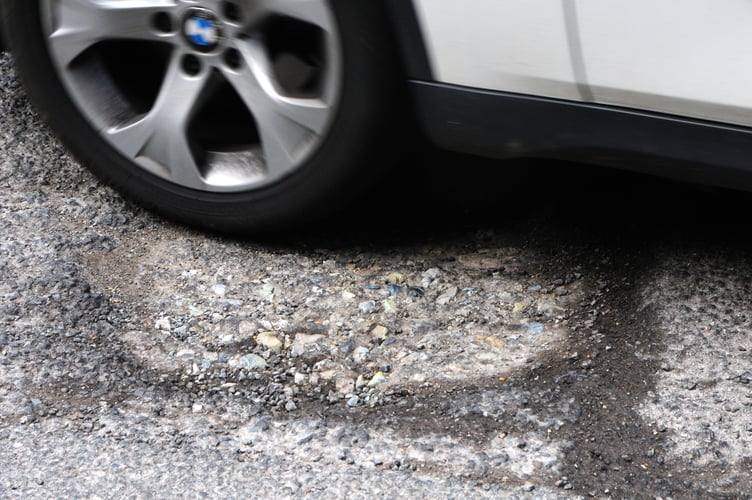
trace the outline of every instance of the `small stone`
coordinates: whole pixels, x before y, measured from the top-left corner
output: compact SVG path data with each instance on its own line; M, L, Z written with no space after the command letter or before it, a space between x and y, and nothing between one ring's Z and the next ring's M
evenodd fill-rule
M395 302L393 298L390 298L383 301L382 300L382 305L383 311L387 314L392 314L396 312L397 311L397 307Z
M352 396L352 397L348 399L347 404L350 407L355 407L359 404L360 400L358 396Z
M257 327L255 323L250 321L244 320L238 323L238 331L239 335L244 336L248 336L253 335L253 333L257 331Z
M441 276L442 272L439 268L435 267L430 268L421 274L423 280L430 283L431 281L435 280ZM427 286L429 285L424 285Z
M294 383L297 385L302 385L305 383L306 379L307 378L305 374L301 373L295 373L294 378Z
M523 302L515 302L512 311L514 313L520 313L528 306Z
M355 388L359 390L360 389L366 385L366 382L364 377L362 376L364 375L359 375L356 380L355 384Z
M306 444L310 442L314 439L315 435L315 434L311 433L313 434L308 434L308 435L300 439L297 443L299 445Z
M261 286L258 292L259 296L265 300L272 301L274 297L275 291L275 287L270 284L265 284Z
M202 405L198 403L194 403L192 406L192 412L195 413L200 413L203 409L203 405Z
M335 381L335 387L336 391L340 394L347 394L353 392L355 387L355 382L352 378L345 376L339 376Z
M214 284L212 288L212 292L220 297L224 297L226 295L227 289L226 285L222 284Z
M358 307L361 313L366 314L371 314L377 312L378 308L375 301L371 300L365 301L360 303Z
M255 338L256 343L269 349L273 351L277 351L281 349L283 345L282 341L278 338L274 332L263 332L258 335Z
M535 489L535 485L531 483L526 483L522 488L523 490L527 492L531 492Z
M458 293L458 289L456 286L452 286L445 291L435 300L438 305L445 305L449 303Z
M303 334L296 334L294 339L293 344L291 351L291 355L294 357L298 357L306 353L311 346L317 343L322 339L323 339L323 335L317 334L313 335Z
M405 278L401 273L397 272L391 272L387 275L386 280L388 284L399 285L403 284L405 282Z
M687 390L691 391L696 389L698 385L699 384L695 381L691 380L687 380L682 383L682 387Z
M364 361L369 353L370 352L368 348L364 347L359 347L354 350L353 354L353 358L356 362L360 363Z
M348 338L345 342L340 345L339 346L339 351L345 354L349 354L355 348L356 344L355 338L350 337L352 338Z
M487 336L483 338L483 342L484 341L494 347L500 349L504 348L506 345L504 341L495 337L491 336Z
M368 387L374 387L378 385L383 384L387 379L383 372L377 372L368 383Z
M544 326L542 323L536 322L535 322L525 325L525 327L528 332L528 333L535 334L539 334L543 332L544 330Z
M348 301L355 299L356 295L350 291L344 290L341 295L343 300Z
M297 409L297 408L296 404L292 401L288 401L285 405L285 409L288 411L293 411Z
M537 313L545 316L549 318L562 318L566 313L566 309L552 302L543 302L538 304L537 309Z
M155 322L155 329L163 331L170 331L171 329L171 324L169 318L164 317L159 319Z
M240 358L240 366L248 370L259 370L263 369L267 367L267 362L261 357L257 355L253 354L249 354Z
M382 340L386 338L389 332L388 328L382 325L375 325L371 330L371 334L374 338Z

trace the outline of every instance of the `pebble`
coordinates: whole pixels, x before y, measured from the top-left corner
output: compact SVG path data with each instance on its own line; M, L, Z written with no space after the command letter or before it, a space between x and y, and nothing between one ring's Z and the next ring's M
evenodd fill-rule
M386 278L387 283L394 285L400 285L404 283L405 279L404 275L398 272L389 272Z
M392 297L388 299L383 301L382 303L383 311L387 314L392 314L397 311L397 307Z
M361 399L357 396L353 396L348 399L347 404L350 407L355 407L359 404L360 400Z
M537 313L545 316L551 318L561 318L566 312L567 310L553 302L543 302L538 304L537 309Z
M440 277L442 273L442 272L439 268L435 267L431 268L430 268L422 273L422 278L430 282Z
M226 285L222 284L214 284L212 288L213 293L220 297L224 297L226 295L227 289Z
M366 358L370 351L368 348L364 347L361 346L356 348L353 353L353 360L359 363L365 361Z
M525 326L526 329L529 333L534 334L539 334L543 332L544 330L544 325L541 323L537 322L533 322L526 325Z
M336 391L340 394L347 394L353 392L355 386L355 382L352 378L345 376L340 376L335 381L335 387Z
M288 401L285 405L285 409L288 411L292 411L297 410L297 405L292 401Z
M274 332L263 332L255 337L257 344L261 345L273 351L279 351L283 345L282 341L278 338Z
M389 332L388 328L382 325L375 325L371 330L371 334L374 338L382 340L386 338Z
M491 336L487 336L482 339L482 340L494 347L500 349L504 348L506 345L504 341L495 337Z
M436 300L437 305L446 305L457 295L458 291L458 287L453 286L444 291Z
M261 297L266 300L271 301L273 300L275 292L275 287L270 284L265 284L260 287L258 292Z
M250 370L259 370L263 369L267 367L267 362L261 357L255 354L248 354L240 358L240 365L244 368Z
M387 379L383 372L377 372L371 379L368 383L368 387L374 387L378 385L383 384Z
M159 318L155 323L155 329L163 331L170 331L171 329L171 324L169 319L167 318Z
M310 334L296 334L293 343L291 351L291 355L294 357L298 357L304 354L308 351L309 347L317 343L322 340L324 336L320 334L308 335Z
M361 313L366 314L371 314L377 312L378 308L376 302L372 300L368 300L370 301L365 301L360 303L358 307Z

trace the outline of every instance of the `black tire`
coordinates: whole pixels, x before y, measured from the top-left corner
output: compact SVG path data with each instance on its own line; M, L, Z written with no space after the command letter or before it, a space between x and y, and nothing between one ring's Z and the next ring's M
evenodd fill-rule
M207 230L236 233L288 230L327 214L351 199L385 170L395 155L400 135L396 127L401 121L396 118L402 106L402 85L393 41L382 2L371 0L331 0L330 5L335 16L342 45L342 79L340 99L333 119L319 147L291 174L273 184L245 191L222 193L189 189L152 174L118 152L96 132L75 105L60 79L50 56L43 32L39 2L34 0L3 0L2 13L7 42L16 62L19 74L31 100L51 127L75 155L98 177L130 199L171 219Z

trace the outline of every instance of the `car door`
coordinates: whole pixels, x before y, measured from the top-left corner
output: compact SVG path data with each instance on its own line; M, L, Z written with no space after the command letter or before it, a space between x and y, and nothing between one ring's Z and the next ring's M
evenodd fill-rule
M570 51L572 39L562 2L555 0L414 0L434 75L439 82L478 88L575 100L583 100L582 87L577 84Z
M748 0L610 0L571 0L568 7L575 9L581 41L582 52L572 57L582 58L583 78L596 102L702 119L751 126L752 120L752 2Z

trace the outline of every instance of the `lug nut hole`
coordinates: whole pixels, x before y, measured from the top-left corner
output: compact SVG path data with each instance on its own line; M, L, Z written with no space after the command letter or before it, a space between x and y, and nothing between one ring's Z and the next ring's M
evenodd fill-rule
M223 4L223 14L226 20L235 23L241 22L242 18L241 10L237 3L230 1L225 1Z
M223 59L225 64L231 69L236 70L240 68L241 64L241 54L237 49L231 48L224 53Z
M159 12L153 16L152 21L153 26L158 32L168 34L166 33L171 33L175 30L173 21L171 17L168 13L164 12Z
M181 65L183 72L190 76L195 76L201 72L202 66L201 62L197 56L190 54L186 54L181 61Z

